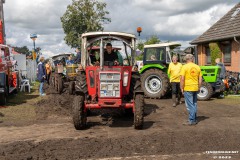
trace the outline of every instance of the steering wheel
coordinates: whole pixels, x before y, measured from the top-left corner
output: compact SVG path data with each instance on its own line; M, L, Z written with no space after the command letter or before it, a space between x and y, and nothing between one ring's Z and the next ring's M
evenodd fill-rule
M114 63L116 62L110 61L104 61L104 66L115 66L118 65Z

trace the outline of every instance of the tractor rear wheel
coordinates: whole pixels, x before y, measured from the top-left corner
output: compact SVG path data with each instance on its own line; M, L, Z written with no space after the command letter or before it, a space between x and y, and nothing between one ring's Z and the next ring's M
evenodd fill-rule
M58 79L59 75L57 74L55 74L54 77L54 87L57 92L58 90Z
M168 91L170 86L169 79L166 73L160 70L156 69L150 69L143 73L141 81L142 85L142 88L146 96L150 98L160 98L166 95L167 91Z
M75 129L80 130L82 130L86 128L87 116L85 111L84 113L84 96L80 95L81 96L77 96L74 98L73 105L73 121Z
M69 84L69 94L72 95L74 94L74 89L75 85L74 81L70 81Z
M55 88L55 80L54 75L51 74L50 77L50 85Z
M212 96L213 94L213 89L211 85L212 84L210 84L206 82L202 82L199 92L197 95L198 100L203 101L209 100Z
M141 129L143 128L144 118L144 95L140 94L136 94L135 98L135 102L134 117L134 128L137 129Z
M6 105L7 101L6 95L4 93L0 95L0 105Z
M59 94L62 93L63 89L63 81L62 76L58 76L58 82L57 87L58 89L57 90Z

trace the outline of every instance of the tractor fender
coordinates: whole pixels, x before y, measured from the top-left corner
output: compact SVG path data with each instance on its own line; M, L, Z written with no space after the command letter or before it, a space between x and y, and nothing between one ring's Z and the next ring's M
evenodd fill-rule
M150 69L158 69L160 70L164 70L168 69L160 64L147 64L146 66L145 64L139 72L141 74L142 74L146 71Z
M138 91L134 91L134 97L138 94L144 95L144 92L141 90L136 90Z

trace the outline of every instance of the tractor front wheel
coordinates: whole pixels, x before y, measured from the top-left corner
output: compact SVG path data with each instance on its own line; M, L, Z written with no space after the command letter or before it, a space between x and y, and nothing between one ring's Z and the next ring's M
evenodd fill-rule
M143 73L141 81L142 85L142 88L146 96L150 98L160 98L166 95L167 92L169 88L169 81L168 77L166 73L160 70L156 69L150 69Z
M135 97L135 102L134 117L134 128L137 129L141 129L143 128L144 118L144 95L140 94L137 94Z
M58 79L57 90L59 94L62 93L63 89L63 81L62 76L58 76Z
M74 81L70 81L69 84L69 94L72 95L74 94L74 89L75 85Z
M202 82L199 92L197 95L197 99L201 101L205 101L210 99L212 97L213 93L213 89L211 85L212 84L210 84L206 82Z
M87 116L85 111L84 113L84 96L80 95L81 96L77 96L74 98L73 105L73 121L75 129L80 130L82 130L86 128Z

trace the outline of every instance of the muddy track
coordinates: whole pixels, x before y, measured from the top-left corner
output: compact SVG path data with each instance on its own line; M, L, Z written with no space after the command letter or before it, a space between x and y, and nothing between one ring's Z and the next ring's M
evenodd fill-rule
M20 159L56 159L60 160L71 159L123 159L178 159L182 160L189 159L199 160L206 159L213 159L214 154L206 154L206 151L239 151L240 145L240 117L239 119L240 109L239 105L240 100L232 99L211 99L210 101L198 103L198 125L194 126L183 126L182 124L188 117L184 103L175 108L171 106L171 99L165 99L158 100L150 99L146 99L144 126L143 130L138 131L133 129L133 117L127 117L120 111L113 111L105 110L97 112L93 112L88 119L88 126L86 130L76 131L73 126L71 115L71 108L72 100L74 96L68 95L67 90L60 95L56 93L50 88L46 87L47 96L35 104L36 120L32 124L25 122L27 126L21 125L0 125L0 159L5 159L9 160ZM231 155L231 159L240 159L240 153ZM109 115L101 116L103 112L109 112Z

